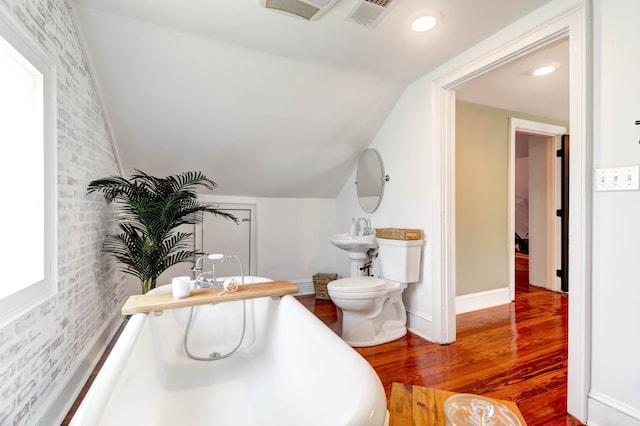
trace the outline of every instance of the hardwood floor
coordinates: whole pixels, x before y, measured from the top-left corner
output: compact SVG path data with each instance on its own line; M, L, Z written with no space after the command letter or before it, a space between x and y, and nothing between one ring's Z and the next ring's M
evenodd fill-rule
M393 381L457 392L468 392L516 402L529 426L544 425L582 425L566 413L567 355L567 310L568 296L521 283L517 287L516 301L511 304L459 315L457 319L457 341L447 346L431 343L411 333L398 340L373 347L355 348L374 368L380 377L389 400ZM341 328L341 313L331 301L317 300L312 296L299 296L299 300L339 335Z

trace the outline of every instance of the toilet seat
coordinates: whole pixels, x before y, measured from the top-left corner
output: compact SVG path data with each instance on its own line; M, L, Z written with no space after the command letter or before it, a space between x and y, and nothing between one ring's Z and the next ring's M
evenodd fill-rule
M384 280L372 277L357 277L355 278L345 278L333 281L328 283L327 288L335 292L344 293L364 293L385 291L388 287L388 283Z
M359 277L355 278L345 278L333 281L328 283L327 287L330 297L355 300L360 299L374 299L385 295L392 291L405 288L407 286L399 283L387 281L372 277Z

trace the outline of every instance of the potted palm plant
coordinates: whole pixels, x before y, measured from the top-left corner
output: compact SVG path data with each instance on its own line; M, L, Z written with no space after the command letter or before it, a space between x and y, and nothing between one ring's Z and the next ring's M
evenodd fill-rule
M121 271L134 276L140 280L143 294L156 287L156 282L161 273L175 264L191 260L197 255L202 254L193 247L192 239L193 233L178 231L177 228L182 225L200 223L203 213L209 213L238 222L235 216L199 203L195 188L202 187L212 190L218 185L197 170L163 178L153 177L136 169L130 179L116 176L94 180L88 185L87 194L101 191L108 205L115 201L118 205L117 217L119 230L117 234L107 235L102 250L113 255L122 266Z

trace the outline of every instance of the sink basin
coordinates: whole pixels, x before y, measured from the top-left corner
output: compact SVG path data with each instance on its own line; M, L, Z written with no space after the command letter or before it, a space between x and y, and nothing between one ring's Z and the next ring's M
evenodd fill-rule
M366 253L370 249L377 248L377 244L375 235L359 236L351 236L347 233L334 234L330 239L330 242L335 246L345 251L359 253Z

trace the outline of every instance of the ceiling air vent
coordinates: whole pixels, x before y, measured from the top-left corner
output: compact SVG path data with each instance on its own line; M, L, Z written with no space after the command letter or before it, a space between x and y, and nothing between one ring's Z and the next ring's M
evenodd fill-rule
M346 19L371 28L375 28L378 24L389 11L393 5L399 1L397 0L358 0L354 8L347 14Z
M314 21L321 17L324 13L334 5L338 0L259 0L259 4L263 7L287 14L302 18L310 21Z

